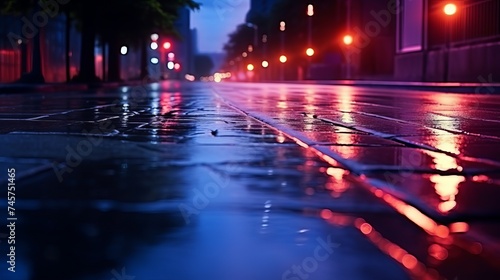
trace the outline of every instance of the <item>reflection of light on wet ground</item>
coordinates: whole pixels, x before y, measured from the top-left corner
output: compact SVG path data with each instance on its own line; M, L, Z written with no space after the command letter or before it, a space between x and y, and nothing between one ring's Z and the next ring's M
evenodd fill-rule
M162 93L160 97L161 114L165 114L171 111L172 109L171 98L171 94L169 93Z
M442 246L438 244L431 244L428 249L428 254L435 259L441 261L445 260L448 256L448 250Z
M276 138L277 142L280 143L284 143L286 139L282 132L279 132L277 137Z
M350 123L354 123L354 119L351 112L352 110L352 102L353 94L352 89L353 88L344 86L345 87L339 87L338 102L338 106L336 109L342 112L342 116L341 118L342 122L352 124Z
M438 174L430 175L430 180L434 185L435 190L441 200L438 206L438 210L443 213L447 213L456 207L456 196L459 191L459 184L465 181L465 177L456 175L448 176L443 176ZM444 171L452 169L462 170L462 167L458 165L456 158L440 153L426 151L426 153L433 157L434 167L438 170ZM434 141L433 145L438 149L451 152L455 154L459 154L459 136L451 136L444 139L440 137L434 137Z
M353 221L353 218L347 215L346 215L339 213L335 213L333 212L329 209L323 209L319 212L319 216L330 224L341 227L346 226L352 225Z
M370 188L371 192L380 197L385 201L397 211L408 218L411 221L417 225L430 234L441 238L445 238L449 236L450 231L447 227L443 225L439 225L433 220L424 214L414 207L395 197L376 188ZM377 192L380 190L382 192Z
M357 156L357 151L359 151L359 149L355 149L353 145L355 144L355 135L351 133L336 133L332 136L336 142L336 143L340 143L343 144L335 147L335 151L340 154L343 158L349 159L354 158Z
M339 168L330 167L326 169L326 172L330 177L329 181L325 184L325 188L330 191L331 191L331 195L334 197L340 197L340 195L346 191L349 187L349 183L344 180L343 179L345 175L349 174L350 173L346 170Z
M287 103L286 101L278 101L277 108L283 109L287 109L288 108Z
M440 202L438 206L438 210L444 213L451 211L456 205L456 196L458 193L458 188L460 183L465 181L465 177L453 175L451 176L431 175L430 181L435 184L435 189L437 194L439 195L442 202Z
M261 229L261 233L266 233L267 229L268 231L270 215L272 204L270 200L267 200L264 204L264 213L262 219Z
M457 233L461 233L466 232L469 230L469 226L467 223L463 222L457 222L449 225L450 231L450 232Z
M304 106L305 112L313 114L317 109L317 106L314 105L315 99L315 91L311 89L307 89L304 96ZM312 123L308 123L306 128L304 129L308 130L312 129Z
M440 279L439 275L437 271L428 268L414 256L396 244L384 238L379 232L375 230L373 226L361 218L356 218L354 221L354 226L363 234L375 245L382 251L392 258L400 263L407 269L415 276L419 279Z

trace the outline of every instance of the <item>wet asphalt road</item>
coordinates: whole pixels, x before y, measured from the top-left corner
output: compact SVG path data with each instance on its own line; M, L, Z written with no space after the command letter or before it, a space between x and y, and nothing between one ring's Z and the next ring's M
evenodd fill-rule
M0 279L7 279L298 279L498 279L500 275L499 225L500 129L500 96L455 94L361 87L306 85L222 83L218 84L165 82L160 84L58 93L0 94L0 180L5 191L0 192L0 260ZM6 262L13 238L15 242L15 274L7 269L13 265ZM15 191L7 192L10 168L15 168ZM13 222L16 227L11 231L6 225ZM16 202L9 205L8 198L13 196Z

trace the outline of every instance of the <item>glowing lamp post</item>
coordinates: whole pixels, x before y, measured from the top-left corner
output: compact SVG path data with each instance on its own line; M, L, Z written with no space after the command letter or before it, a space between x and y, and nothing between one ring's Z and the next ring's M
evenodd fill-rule
M343 38L343 43L347 46L351 45L353 42L353 37L350 35L345 35Z
M280 23L280 27L281 47L281 52L282 54L279 59L281 63L280 68L280 80L284 81L284 68L283 64L286 62L287 58L284 54L285 40L285 35L286 25L285 21L281 21Z
M308 48L306 51L306 55L310 57L314 55L314 53L315 53L313 48Z
M446 4L443 9L444 13L449 16L454 15L457 11L457 6L455 4L451 3L447 4Z
M308 25L308 47L306 51L306 55L308 56L307 77L310 78L311 58L314 54L314 50L312 47L312 18L314 14L314 6L310 3L307 7Z
M447 23L446 45L445 55L444 72L444 81L446 82L448 81L449 71L449 57L451 45L452 22L452 16L454 16L457 12L457 7L456 5L452 3L448 3L443 7L443 11L447 18L446 25Z
M351 53L347 52L346 59L346 78L349 79L350 79L351 73L351 61L350 54ZM354 40L352 36L349 34L348 34L343 37L343 43L348 47L352 44Z

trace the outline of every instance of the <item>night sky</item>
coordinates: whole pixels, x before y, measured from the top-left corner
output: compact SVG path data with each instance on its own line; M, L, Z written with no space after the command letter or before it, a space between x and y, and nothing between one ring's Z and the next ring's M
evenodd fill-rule
M196 28L198 31L198 50L201 52L222 52L222 48L225 42L227 42L228 36L229 33L233 32L238 24L245 22L245 16L249 9L249 0L198 0L196 1L202 4L200 10L192 12L191 17L191 28Z

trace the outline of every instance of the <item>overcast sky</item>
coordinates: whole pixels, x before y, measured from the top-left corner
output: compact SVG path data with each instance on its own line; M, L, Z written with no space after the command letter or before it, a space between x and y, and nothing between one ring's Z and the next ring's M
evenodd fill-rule
M201 52L222 52L223 45L227 42L229 33L233 32L238 24L244 23L246 14L249 9L249 4L250 0L197 0L195 1L202 4L200 10L191 13L191 28L196 28L198 31L198 50Z

